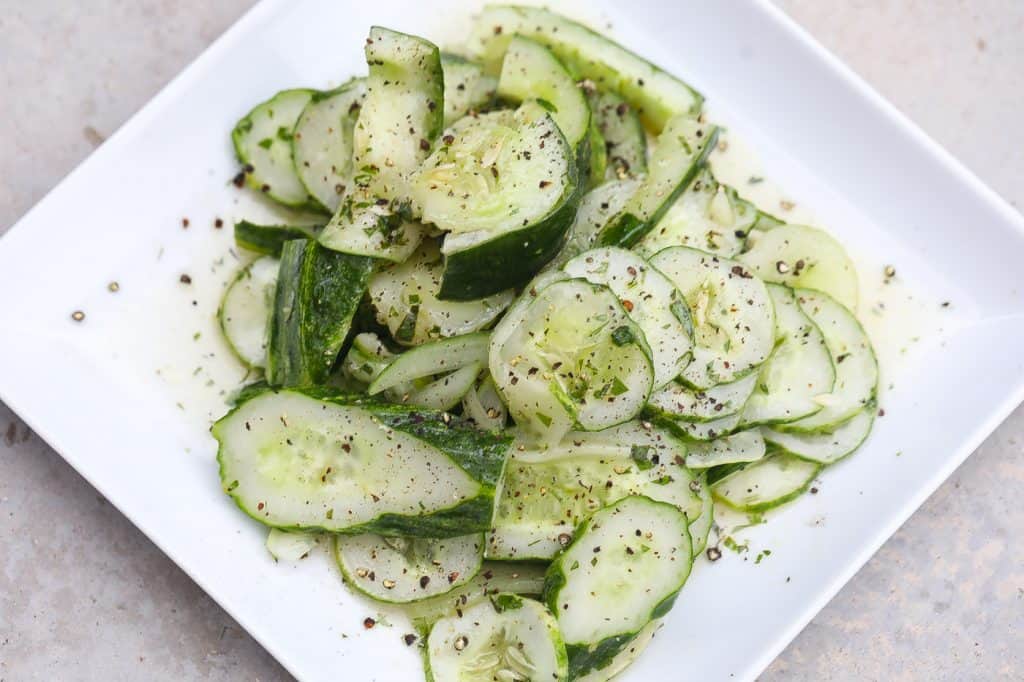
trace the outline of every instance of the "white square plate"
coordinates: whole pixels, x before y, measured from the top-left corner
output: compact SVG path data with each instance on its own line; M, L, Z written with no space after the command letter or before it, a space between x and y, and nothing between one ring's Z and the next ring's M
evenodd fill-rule
M215 216L226 222L265 209L229 185L235 168L227 132L249 107L284 86L325 87L363 70L361 44L371 22L442 39L458 34L468 10L458 2L354 2L265 0L227 33L0 240L0 396L297 676L306 680L412 680L421 678L419 656L400 642L408 627L396 614L385 614L394 625L365 631L361 622L381 609L346 592L324 555L294 565L274 565L263 548L264 531L239 513L219 489L207 425L244 373L228 359L213 322L217 291L237 266L229 229L213 229ZM765 175L785 187L861 258L865 283L880 281L882 264L895 263L903 286L866 287L860 311L883 351L884 416L860 454L822 474L819 495L806 497L747 534L751 551L698 567L660 635L625 679L753 679L879 546L1024 397L1024 367L1018 344L1024 333L1024 304L1016 287L1024 246L1022 218L771 6L761 2L695 3L636 0L603 8L619 39L705 92L714 118L728 122L761 157ZM87 314L82 324L69 319L78 308Z

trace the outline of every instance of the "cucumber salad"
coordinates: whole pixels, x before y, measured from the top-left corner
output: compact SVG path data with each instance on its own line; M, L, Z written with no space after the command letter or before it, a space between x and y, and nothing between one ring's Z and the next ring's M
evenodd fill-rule
M856 317L858 275L842 246L826 232L771 216L715 178L707 161L720 136L695 89L602 35L546 9L490 5L458 52L444 52L425 38L373 26L365 43L366 71L332 90L287 89L252 107L230 134L242 169L235 183L321 220L273 225L238 222L235 241L251 258L223 293L219 320L228 343L253 378L214 427L222 488L246 514L270 528L268 546L275 557L295 560L326 541L348 587L378 602L401 605L420 634L404 638L422 650L426 680L608 680L641 655L697 564L721 555L712 543L716 507L757 514L802 496L822 469L854 453L869 435L876 412L877 366L872 346Z

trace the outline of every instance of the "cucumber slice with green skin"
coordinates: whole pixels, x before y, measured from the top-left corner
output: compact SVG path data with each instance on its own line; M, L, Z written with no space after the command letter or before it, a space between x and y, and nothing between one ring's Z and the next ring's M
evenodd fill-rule
M708 484L706 475L702 474L696 478L698 487L697 493L701 500L701 509L699 515L690 522L689 529L693 546L692 554L694 558L698 557L706 547L711 528L714 522L714 501Z
M367 332L356 335L343 362L343 371L355 380L365 384L370 384L391 364L396 355L389 350L380 340L376 334Z
M758 429L743 431L708 442L691 445L686 460L686 466L691 469L702 470L721 465L739 462L752 462L763 458L766 453L765 439Z
M405 605L404 610L409 617L414 627L422 633L429 632L431 626L439 619L450 616L456 616L469 605L474 604L502 592L514 593L518 595L540 595L543 588L546 565L538 564L513 564L502 562L484 562L480 571L467 583L445 594Z
M622 303L629 316L641 328L651 349L654 369L654 386L660 388L673 381L690 362L693 343L693 325L688 307L682 295L672 282L640 256L624 249L608 247L587 251L569 261L563 268L570 276L584 278L591 282L609 287Z
M743 410L755 389L758 375L753 373L731 383L717 385L705 390L690 389L677 381L652 394L646 411L651 415L679 421L702 422L710 422L734 415Z
M258 105L237 123L232 132L232 140L237 158L246 166L245 179L249 186L281 204L295 208L323 210L310 196L297 175L293 157L292 138L294 127L304 108L317 93L308 89L293 89L279 92L270 99Z
M444 113L444 80L440 52L436 45L422 38L375 26L370 31L365 48L368 67L367 91L354 132L354 150L355 182L369 195L391 199L407 197L408 193L408 175L417 169L426 158L432 145L443 129Z
M351 536L335 536L333 545L334 557L347 583L358 591L375 600L388 603L407 603L446 594L472 580L481 569L483 558L483 537L480 533L448 538L417 538L389 537L372 534Z
M580 279L571 279L554 283L540 291L518 320L509 320L508 324L519 324L509 333L505 320L499 323L497 337L503 340L496 349L492 346L490 372L516 423L530 435L545 443L557 442L575 424L580 430L591 431L605 429L630 420L639 413L650 394L654 378L650 349L639 326L630 318L610 288Z
M759 370L754 390L744 407L743 426L790 422L814 414L823 408L814 398L830 393L835 382L835 368L824 337L816 325L803 313L792 290L781 285L769 284L768 290L773 302L776 318L776 347L768 361Z
M759 512L774 508L792 500L803 494L820 471L821 466L783 452L777 452L745 466L741 465L730 473L714 482L711 487L714 498L732 508L744 512Z
M734 257L741 252L752 229L761 223L761 214L754 205L738 196L736 190L715 180L709 169L704 168L685 191L681 193L657 224L640 240L635 249L647 257L667 247L680 245L687 246L727 257Z
M243 249L261 254L279 257L285 242L297 239L316 239L318 231L323 227L317 225L301 226L279 225L259 225L243 220L236 223L234 227L234 236L236 244Z
M800 308L822 332L835 368L835 382L831 393L816 396L815 400L824 407L809 417L775 427L781 431L807 433L830 431L874 403L878 379L878 366L870 340L853 314L838 302L821 292L799 289L795 293Z
M590 129L591 113L585 95L565 66L545 47L539 43L521 36L514 36L508 44L503 58L497 93L500 98L518 102L537 99L550 114L571 148L580 152L589 142L587 138Z
M612 217L618 214L629 199L641 184L639 179L625 179L606 182L587 193L581 200L566 243L549 267L559 267L575 256L591 249L595 246L600 229L605 226Z
M763 427L762 432L766 441L795 456L825 465L831 464L842 459L856 451L869 435L874 421L874 409L862 411L830 432L808 434L804 433L787 433Z
M599 89L617 92L636 110L645 124L655 133L659 133L671 117L680 114L688 114L695 117L700 113L703 97L683 82L614 42L582 25L557 14L541 8L510 6L488 6L480 14L469 40L469 52L488 66L499 63L512 36L519 35L534 39L547 47L580 77L590 79Z
M481 366L487 362L489 333L474 333L435 341L419 346L403 353L395 358L384 371L380 373L367 389L368 394L375 395L387 389L422 378L452 372L471 365Z
M633 247L659 224L665 215L685 191L705 164L709 153L716 145L718 130L716 126L704 124L683 115L670 120L660 135L650 161L647 174L640 186L621 211L599 234L598 243L607 246Z
M479 298L524 284L559 252L574 217L580 180L574 152L551 117L537 103L527 102L515 111L499 111L461 119L445 132L442 145L433 152L413 179L413 196L426 221L449 233L444 240L445 272L440 294L442 298L463 300Z
M442 52L441 57L444 79L444 126L449 126L470 112L489 106L494 100L497 87L497 79L492 76L485 74L482 66L457 55Z
M286 243L283 249L271 320L266 371L267 381L274 386L314 386L325 382L350 329L352 320L373 269L372 259L341 254L325 249L314 241L294 240Z
M276 528L270 528L265 545L267 550L276 561L297 561L306 557L314 550L321 537L318 533L284 531Z
M588 97L595 123L603 139L608 162L605 171L605 178L609 180L620 180L638 177L647 173L647 142L646 133L638 116L633 108L615 93L593 89Z
M332 250L353 255L371 257L398 263L406 261L420 244L426 232L423 225L411 219L411 211L407 203L396 201L378 203L360 199L361 193L344 198L340 207L319 236L319 241L323 246Z
M428 682L474 682L546 680L565 682L569 680L567 655L555 618L538 602L510 593L499 593L486 600L481 600L463 610L462 615L439 620L430 631L426 646L426 675Z
M292 140L292 149L296 173L306 192L331 214L336 211L345 192L352 183L353 132L366 92L366 79L355 78L333 90L314 94L304 108L295 125Z
M405 263L385 266L372 276L369 283L369 292L378 321L387 327L396 341L403 345L420 345L434 340L462 335L481 330L492 324L514 299L514 292L507 290L478 300L456 301L442 300L440 296L444 266L436 242L432 240L424 242Z
M556 614L569 658L570 673L573 678L604 667L652 621L667 614L688 577L692 566L692 546L686 515L673 505L640 496L630 496L598 511L580 526L573 541L548 569L543 596L551 612Z
M477 378L483 369L483 363L478 362L460 368L435 380L422 388L416 388L401 396L401 402L408 405L437 410L450 410L460 403L466 394L472 390Z
M589 153L589 167L587 176L588 180L586 187L588 190L598 186L606 180L605 176L608 162L606 143L592 118L588 136Z
M266 366L269 325L279 271L279 262L276 258L265 256L254 261L243 269L225 291L218 312L221 329L229 346L239 360L248 368L257 368Z
M572 540L576 526L597 510L627 495L642 495L675 505L695 520L701 513L701 503L692 474L682 464L686 456L687 446L660 429L644 427L639 421L596 433L571 433L558 445L545 449L516 450L508 462L494 517L494 527L487 536L487 558L507 560L550 560Z
M858 299L858 279L855 267L842 245L829 234L816 228L786 224L752 234L747 251L736 258L748 266L753 272L766 281L783 284L793 288L803 288L821 291L829 295L851 310L856 310Z
M489 374L476 387L468 392L463 398L463 414L484 430L495 431L500 431L505 428L507 421L507 410Z
M624 648L610 660L606 667L599 669L595 669L580 677L575 678L575 682L607 682L621 673L639 658L653 640L655 635L664 624L661 618L652 621Z
M389 536L452 537L489 529L496 487L510 443L508 438L480 431L450 415L339 395L323 390L262 392L242 403L213 425L212 432L219 443L218 458L223 489L246 514L266 525L287 530L314 530L353 534L371 532Z
M694 323L695 339L692 361L681 374L682 381L693 388L706 389L721 383L730 383L753 371L769 357L774 348L775 334L775 317L771 298L764 283L752 275L740 263L686 247L671 247L663 250L650 259L651 264L668 277L682 293L690 309Z
M731 415L710 421L698 422L685 421L657 415L651 416L653 422L668 430L674 435L688 442L708 442L732 434L739 429L742 419L742 411Z

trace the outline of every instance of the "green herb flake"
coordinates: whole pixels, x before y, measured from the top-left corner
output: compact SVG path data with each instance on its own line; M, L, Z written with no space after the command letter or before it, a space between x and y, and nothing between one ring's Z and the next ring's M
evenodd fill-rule
M269 149L272 145L274 141L270 138L265 138L258 142L259 146L264 149Z
M492 605L499 614L510 610L517 610L523 606L523 599L514 594L502 593L491 598Z
M652 468L654 465L651 452L653 448L650 446L643 446L633 445L630 449L630 456L637 465L638 469L642 471Z
M615 329L611 335L612 341L619 347L636 342L636 337L631 327L625 325Z

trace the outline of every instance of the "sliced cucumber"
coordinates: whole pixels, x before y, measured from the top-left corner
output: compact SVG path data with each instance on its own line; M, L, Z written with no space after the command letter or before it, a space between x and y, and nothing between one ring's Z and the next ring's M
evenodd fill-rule
M750 512L764 511L781 505L798 497L807 489L820 470L821 466L782 452L777 452L748 465L740 467L712 484L712 493L715 499L739 511Z
M482 66L459 56L449 53L441 53L441 60L444 77L444 126L449 126L470 112L485 108L493 101L497 87L497 79L484 73Z
M416 388L401 396L401 402L410 405L435 410L451 410L462 401L466 394L472 390L477 379L484 367L483 363L477 362L458 369L446 375L440 377L423 387Z
M286 241L297 239L316 239L318 231L323 226L311 225L260 225L243 220L236 223L234 227L234 236L236 244L241 248L261 254L279 257Z
M651 414L674 420L696 422L710 422L734 415L743 410L754 390L758 375L753 373L731 383L717 385L705 390L691 389L677 382L653 393L648 403L648 410Z
M692 547L686 515L673 505L638 496L625 498L595 513L580 526L572 543L549 567L544 590L544 598L551 612L556 614L569 658L570 673L574 678L604 667L652 621L665 615L671 608L678 593L688 578L692 564Z
M650 350L641 329L630 319L612 290L577 278L554 283L543 289L523 312L521 320L508 320L508 324L517 326L509 332L503 319L495 336L503 340L491 354L490 372L516 423L530 434L547 443L557 442L574 423L582 430L600 430L628 421L638 414L650 394L654 376Z
M639 177L647 172L647 144L646 133L635 110L615 93L593 89L589 95L589 101L595 122L603 140L608 161L606 166L605 177L610 180L620 180Z
M754 205L738 196L736 190L715 180L709 169L704 168L692 183L675 201L654 228L645 235L636 246L636 250L645 255L650 256L667 247L680 245L687 246L727 257L733 257L741 252L752 229L759 224L762 215Z
M343 371L353 379L364 384L370 384L391 364L396 355L389 350L374 333L360 333L355 337L343 362Z
M701 470L725 464L756 461L764 457L766 452L765 439L758 429L743 431L708 442L691 445L686 460L686 466L692 469Z
M426 671L429 682L480 682L530 680L568 681L568 663L565 649L556 620L541 603L510 593L500 593L467 607L461 615L440 619L431 629L426 646Z
M661 618L652 621L631 640L629 644L611 659L604 668L592 670L581 677L575 678L575 682L607 682L614 678L635 662L651 642L656 634L664 624Z
M463 398L463 414L483 429L493 431L501 431L507 424L507 410L489 374L476 387L468 392Z
M266 374L268 382L274 386L310 386L324 383L349 332L354 314L365 291L374 265L370 259L338 253L325 249L314 241L294 240L286 243L283 250L270 327Z
M558 57L567 63L577 75L591 80L601 89L620 93L655 133L659 132L670 118L678 114L699 115L703 97L684 83L616 43L576 22L542 8L514 6L489 6L481 13L469 38L469 49L474 56L491 65L499 63L512 36L519 35L534 39L548 47Z
M705 442L714 440L731 434L738 430L742 419L742 410L732 415L709 421L699 422L692 422L658 416L653 417L655 422L667 429L675 435L687 441Z
M572 539L575 527L595 511L625 496L642 495L675 505L695 520L701 514L701 500L695 491L694 478L682 464L687 452L686 446L660 429L629 421L626 425L595 433L571 433L558 445L545 449L517 449L509 460L495 512L494 526L488 537L486 551L488 558L511 560L550 560Z
M376 378L367 389L368 395L375 395L387 389L422 378L452 372L471 365L484 365L487 361L489 333L474 333L435 341L419 346L397 356Z
M442 298L475 299L524 284L560 250L573 219L579 178L574 154L552 118L537 104L528 102L515 111L499 111L462 119L445 132L442 145L427 160L413 180L413 194L425 220L448 232L442 250L446 258Z
M249 368L266 366L269 325L280 264L276 258L264 256L246 266L224 292L218 314L220 325L229 346L241 362Z
M266 525L283 529L430 537L450 537L485 531L490 525L496 488L510 440L474 429L449 415L316 392L283 390L260 393L242 403L213 425L212 433L219 443L218 457L222 486L244 512Z
M683 294L693 317L695 332L694 358L681 375L684 382L695 388L707 389L717 384L735 381L755 369L769 357L774 347L774 314L772 302L764 283L752 275L739 263L685 247L671 247L656 254L650 262L673 282Z
M393 603L408 603L448 593L472 580L480 570L483 559L483 535L476 534L440 539L424 538L388 537L372 534L350 536L335 536L334 549L335 559L347 583L360 592L378 601Z
M589 150L587 137L590 129L591 112L585 96L565 66L542 44L521 36L514 36L508 44L503 58L497 93L500 98L519 102L536 99L549 112L571 148L584 157L580 161L588 162Z
M608 162L606 143L592 117L588 136L589 156L589 169L588 167L586 189L591 189L601 184L606 180L605 176Z
M767 428L762 428L765 440L793 455L825 465L831 464L856 451L869 435L874 419L874 409L866 409L859 412L850 419L837 427L832 431L820 433L787 433Z
M407 260L420 244L426 232L423 225L411 219L411 211L407 203L399 201L370 202L359 198L361 193L344 199L338 211L320 234L319 241L326 248L348 254L377 258L398 263Z
M625 179L606 182L587 193L581 200L566 243L550 266L560 266L572 258L594 247L600 230L614 215L618 214L629 199L639 186L640 181L636 179Z
M679 116L670 120L660 134L649 164L649 171L638 189L618 215L601 230L598 241L602 245L631 248L659 224L664 216L691 183L704 165L708 155L717 143L718 127L702 123L685 116Z
M858 280L855 266L843 247L830 235L822 230L810 227L784 224L765 231L759 231L752 236L749 249L737 258L751 268L753 272L766 281L779 283L795 288L803 288L823 291L851 310L856 310L858 299Z
M366 79L356 78L331 91L314 94L304 108L295 125L292 142L295 169L299 179L308 194L331 213L336 211L344 194L352 182L353 132L366 92Z
M793 421L816 413L823 408L814 398L831 392L835 381L835 368L824 337L819 329L803 312L790 288L770 283L768 290L773 302L776 319L776 347L769 359L758 372L754 391L744 407L744 425L772 424Z
M505 291L478 300L464 301L440 300L439 295L442 286L443 262L435 240L428 240L404 263L384 267L372 276L369 283L369 293L379 322L387 327L396 341L404 345L420 345L432 340L466 334L486 328L508 307L514 297L513 291Z
M426 633L438 619L449 616L456 616L461 612L464 616L464 610L468 605L477 603L501 592L507 592L519 595L540 595L543 589L545 566L541 564L513 564L502 562L484 562L480 571L467 583L445 594L405 605L404 609L416 629Z
M419 167L442 130L444 115L444 80L440 52L434 44L422 38L375 26L371 28L365 49L368 68L367 91L354 132L354 162L356 174L353 180L369 195L391 199L408 196L407 176Z
M266 544L267 550L276 561L297 561L308 556L318 543L321 537L319 533L297 532L290 532L271 527L268 533Z
M246 165L245 179L248 185L280 203L295 208L320 208L311 198L297 175L293 157L292 138L294 127L304 108L317 93L312 89L293 89L279 92L272 98L258 105L237 123L232 133L232 139L236 155L240 162Z
M714 501L705 475L701 474L697 479L697 493L702 503L699 515L691 520L689 527L693 549L692 553L694 558L700 555L706 547L709 535L714 522Z
M850 311L824 293L801 289L795 292L800 309L812 320L822 333L835 366L835 382L831 393L815 396L814 400L823 406L821 410L800 420L778 426L778 430L806 433L830 431L873 403L878 381L878 366L871 343L860 324Z

